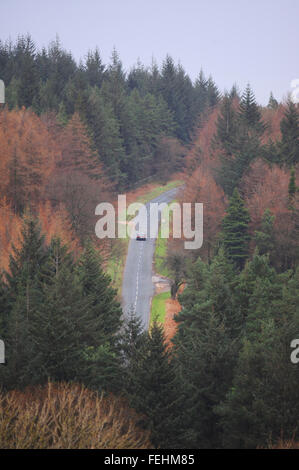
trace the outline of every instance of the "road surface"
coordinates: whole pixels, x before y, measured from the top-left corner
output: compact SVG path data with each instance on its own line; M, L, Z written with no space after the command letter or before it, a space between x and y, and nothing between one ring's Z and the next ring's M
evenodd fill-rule
M123 276L122 295L122 299L123 311L125 315L133 310L140 319L141 317L144 328L148 330L150 314L151 299L154 293L154 286L152 281L153 271L153 259L156 239L158 234L156 233L154 238L147 237L146 241L138 241L132 238L129 242L128 252ZM147 212L146 216L148 223L148 234L149 232L149 203L155 203L170 202L175 198L179 188L174 188L163 193L159 196L146 204Z

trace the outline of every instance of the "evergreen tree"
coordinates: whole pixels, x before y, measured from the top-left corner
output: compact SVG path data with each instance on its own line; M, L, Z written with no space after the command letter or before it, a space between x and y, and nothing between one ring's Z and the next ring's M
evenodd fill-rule
M194 102L195 113L198 115L202 115L202 114L205 110L208 104L208 100L207 81L204 74L202 68L198 77L195 81L194 88L194 92L195 104Z
M270 254L273 252L275 244L274 237L274 232L273 227L275 219L275 216L271 214L270 210L267 208L263 215L261 223L260 230L255 231L255 239L256 245L261 255L266 254Z
M268 104L268 108L273 109L277 109L278 105L278 103L276 99L274 97L272 91L271 91Z
M78 278L75 274L75 267L72 257L59 239L55 238L51 243L46 271L47 275L43 287L43 294L44 302L37 305L32 323L30 327L30 336L32 343L32 357L30 362L27 366L27 371L31 383L42 383L48 380L57 381L77 381L87 377L89 372L88 364L83 355L84 348L87 346L86 341L87 333L90 327L88 323L88 302L82 295L82 290Z
M101 58L100 53L97 47L94 52L90 51L88 52L87 57L85 63L85 69L86 77L88 82L91 87L96 86L100 88L101 87L105 72L105 65L103 65Z
M235 374L233 386L222 409L224 424L224 445L228 447L255 448L259 446L266 446L270 439L274 445L282 436L284 440L293 439L298 440L297 424L298 408L298 369L290 360L290 343L293 338L298 336L299 321L298 300L298 272L294 278L288 273L277 276L268 266L268 276L264 276L255 280L249 306L248 315L245 328L245 335Z
M232 99L226 94L223 99L219 115L217 119L217 131L215 139L217 144L220 145L227 155L231 156L234 150L234 145L236 137L237 128L237 124L236 113L234 109Z
M226 259L222 249L214 259L209 267L200 260L196 262L186 288L180 298L182 309L176 318L178 329L174 339L179 372L181 380L187 393L186 401L189 413L189 424L194 434L193 446L203 448L220 447L222 439L222 431L219 425L219 417L215 408L224 399L232 381L232 375L238 349L238 338L240 333L241 323L235 312L234 299L234 291L235 275L231 264Z
M281 145L281 159L286 165L290 167L296 165L299 161L299 121L298 112L294 103L289 99L285 113L280 125L281 129L282 136Z
M296 185L296 180L294 167L293 169L292 167L290 177L288 190L289 198L292 199L293 199L296 193L297 188Z
M230 200L226 215L223 220L223 244L228 257L230 258L239 269L242 269L248 256L249 250L249 244L250 238L248 230L250 219L249 213L236 187Z
M5 317L6 343L8 366L6 371L6 384L8 387L13 386L23 386L27 384L30 379L26 373L26 369L32 358L32 343L30 335L30 330L36 310L37 306L43 303L44 299L41 290L41 284L44 277L43 272L47 257L47 252L44 242L44 237L41 233L38 223L32 216L27 215L24 219L20 242L20 248L13 247L13 252L10 256L10 272L5 272L5 305L6 313Z
M263 135L265 128L265 126L261 120L261 114L258 106L256 102L255 97L251 89L249 83L242 96L240 103L239 115L240 121L244 126L246 131L250 130L254 130L258 135Z
M88 333L88 345L95 346L108 343L111 348L115 345L115 338L121 326L121 317L122 313L120 305L116 300L116 292L111 286L111 279L103 270L101 266L102 262L99 254L89 240L86 245L85 249L79 260L77 270L80 283L82 287L83 296L87 301L89 309L88 316L89 317L88 324L90 325Z
M151 441L155 447L166 448L180 448L186 437L185 435L186 429L183 419L181 387L176 377L175 370L166 346L162 327L154 323L146 340L139 349L138 347L131 357L131 371L134 373L132 377L134 388L131 392L130 399L132 406L139 412L145 416L145 426L151 431Z
M18 73L20 80L18 90L18 104L21 108L21 106L30 107L32 104L34 99L38 94L38 72L36 67L35 56L36 53L35 46L29 34L25 37L21 37L18 39L16 55L17 55L16 59L18 63L19 68Z
M220 99L220 93L216 85L211 76L210 75L207 81L207 100L210 107L212 107L216 106Z

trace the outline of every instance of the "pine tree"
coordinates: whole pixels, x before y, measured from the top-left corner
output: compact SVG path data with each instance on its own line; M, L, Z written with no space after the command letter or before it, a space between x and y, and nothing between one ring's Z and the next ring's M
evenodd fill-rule
M278 103L276 99L274 97L272 91L271 91L268 104L268 108L273 109L277 109L278 105Z
M204 74L202 68L198 77L195 81L194 88L194 93L195 101L194 105L195 111L197 115L201 115L207 107L208 103L207 81Z
M18 72L20 79L18 91L18 105L21 106L29 107L33 104L34 99L38 93L38 72L36 67L35 56L36 52L35 50L35 46L29 34L25 37L21 37L18 39L17 50L17 60L19 68Z
M30 376L26 373L28 365L32 362L32 343L30 331L37 307L45 301L41 291L41 286L44 276L43 272L47 257L47 252L44 242L44 237L41 233L38 223L32 216L27 215L24 220L20 242L21 244L20 248L13 247L13 252L10 258L10 272L5 273L6 286L5 291L6 325L7 338L6 340L8 365L6 373L6 383L8 387L15 386L23 386L30 383Z
M217 132L215 137L217 144L219 144L226 153L228 155L232 155L234 148L235 138L236 140L237 124L236 113L234 109L232 99L226 94L223 99L219 115L217 119Z
M116 300L116 291L112 288L110 277L103 271L101 257L89 240L78 262L78 266L77 270L80 283L82 287L83 296L87 300L89 308L89 321L90 326L89 330L88 345L95 346L108 343L111 348L115 343L115 338L121 326L121 317L122 313L120 305Z
M253 288L249 303L248 316L245 327L245 336L235 372L235 376L233 385L222 408L224 428L224 445L228 447L255 448L259 446L265 447L270 439L274 445L282 436L284 440L293 439L298 440L297 422L298 410L298 368L290 361L290 342L297 334L299 330L298 291L298 273L292 278L289 273L278 275L268 267L263 276L253 280ZM266 267L267 262L264 256L262 264Z
M86 76L88 82L91 87L96 86L100 88L103 80L104 79L105 67L102 62L98 48L96 48L93 52L91 51L88 52L85 64L85 68Z
M47 269L47 276L43 286L43 303L39 303L36 308L33 320L30 327L30 335L33 347L31 360L26 369L32 383L42 383L48 380L57 381L80 381L84 377L86 382L91 369L84 357L84 349L87 345L86 340L87 332L89 327L88 320L88 302L83 296L79 280L75 273L75 267L71 256L68 252L66 246L62 245L60 239L56 238L51 241Z
M232 266L225 257L223 250L220 250L219 254L214 258L210 266L198 260L193 268L191 277L180 299L182 306L181 312L177 315L178 329L174 339L178 366L180 377L187 393L186 401L189 414L189 424L195 436L194 446L202 448L220 447L222 436L218 413L215 408L225 397L233 378L232 374L235 362L239 336L242 323L234 304L234 292L235 274ZM195 421L194 416L198 417Z
M299 161L299 119L298 112L294 103L289 99L285 113L280 125L281 129L282 136L281 145L281 159L286 165L290 167L296 165Z
M273 250L275 245L274 236L274 232L273 227L275 219L275 216L271 214L270 210L267 208L263 215L261 223L260 230L255 231L255 239L256 245L259 251L260 255L266 254L270 254Z
M210 107L212 107L216 106L220 99L220 93L216 85L211 76L210 75L207 81L207 100Z
M241 122L245 127L246 130L254 130L258 135L262 135L264 133L265 127L261 119L261 114L255 99L253 92L248 84L243 94L240 102L239 117Z
M293 208L293 205L295 197L297 190L296 181L296 177L294 168L291 169L289 184L288 189L289 204L290 208Z
M166 347L163 330L157 323L154 323L148 335L145 343L142 347L137 349L131 360L131 370L134 389L131 393L130 400L133 407L139 412L145 416L145 425L151 432L151 441L155 447L168 448L180 448L185 437L186 428L183 419L182 400L181 389L175 373L174 365L171 361L170 355Z
M236 187L230 200L226 215L223 220L223 244L228 257L229 257L239 269L243 268L249 253L249 244L250 238L248 230L248 226L250 221L250 215Z

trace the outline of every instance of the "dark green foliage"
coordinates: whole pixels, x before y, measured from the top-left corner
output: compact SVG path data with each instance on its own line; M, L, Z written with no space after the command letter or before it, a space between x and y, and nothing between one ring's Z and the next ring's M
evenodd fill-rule
M273 94L271 91L268 104L268 108L273 109L277 109L278 105L278 101L274 98Z
M290 167L296 165L299 161L299 118L297 109L295 104L289 99L287 106L284 117L281 122L281 131L282 135L281 146L281 159L286 165Z
M274 232L273 227L275 219L275 216L271 214L270 210L268 208L263 215L260 228L259 230L255 231L255 239L256 245L261 255L266 254L272 254L275 244L274 237Z
M234 152L234 145L236 137L237 129L237 117L235 109L234 111L233 101L231 97L226 94L223 99L219 115L217 121L217 132L215 138L216 144L220 145L227 155L232 155Z
M255 448L259 446L265 446L269 440L276 442L281 436L285 439L298 439L298 432L297 428L298 420L298 367L290 361L291 350L290 346L291 340L298 337L299 329L298 290L298 274L294 277L285 274L278 276L272 271L268 269L268 275L256 280L250 300L248 315L245 327L245 334L235 374L233 386L228 394L226 402L220 409L223 414L224 430L224 445L228 447Z
M176 375L175 367L170 355L166 348L163 329L156 323L152 326L150 332L145 334L139 331L138 322L132 318L127 331L127 342L125 346L126 356L126 366L125 373L127 393L132 405L139 412L145 417L143 425L151 431L151 440L155 447L166 448L178 448L187 443L189 433L184 422L183 403L183 391Z
M226 216L224 217L222 225L223 229L223 244L228 257L240 269L244 266L245 262L248 257L250 236L248 230L250 219L249 213L237 189L235 189L229 203Z
M240 103L239 115L241 124L244 125L244 129L247 133L249 129L253 131L260 135L264 133L265 127L261 120L261 114L258 106L256 102L255 97L249 85L248 85L243 94Z
M178 331L174 339L180 376L187 393L187 398L190 426L194 434L193 447L201 448L220 447L222 436L218 415L215 408L225 397L233 378L233 368L236 361L237 344L241 326L240 320L236 314L236 309L234 305L234 292L235 276L233 268L225 257L222 249L209 266L205 265L199 258L191 272L187 287L180 298L183 307L176 319L178 323ZM196 415L196 420L191 417Z
M294 199L297 190L296 183L295 171L293 167L291 170L289 184L288 191L290 202Z
M260 138L263 134L266 128L265 124L261 121L261 114L253 93L249 85L244 92L240 101L238 110L236 110L235 102L236 98L233 93L234 99L229 95L224 96L221 109L217 123L217 132L214 140L217 148L220 152L220 159L222 164L217 173L217 179L227 195L231 196L235 188L238 187L242 177L254 159L264 154L265 158L271 159L269 153L260 145Z
M61 381L81 381L93 388L108 390L114 390L120 388L120 361L117 346L117 337L121 324L121 309L115 298L115 291L110 285L110 278L102 271L100 258L94 248L88 244L79 262L75 263L72 255L58 238L53 238L49 247L45 245L37 221L30 216L25 217L20 249L15 249L10 261L10 273L5 273L5 283L1 283L1 329L5 334L8 366L1 369L1 382L5 387L10 388L42 383L48 380Z
M89 241L78 263L77 273L82 290L83 296L88 305L88 313L87 317L88 335L86 339L88 345L95 346L108 343L113 348L116 334L120 328L121 324L121 318L122 312L119 303L115 301L116 292L111 286L111 279L103 270L101 266L101 259L99 254Z

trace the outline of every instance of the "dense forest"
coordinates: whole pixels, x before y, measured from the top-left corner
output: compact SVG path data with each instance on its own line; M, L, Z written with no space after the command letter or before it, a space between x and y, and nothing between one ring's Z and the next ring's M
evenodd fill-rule
M99 161L103 163L110 177L120 188L124 188L154 175L161 174L162 170L167 177L167 165L163 164L164 155L168 156L167 162L173 167L181 168L184 151L181 145L190 143L193 130L207 107L214 106L219 100L220 94L212 78L205 79L202 71L194 85L181 65L176 65L171 57L167 56L160 70L155 61L149 69L138 63L126 74L116 50L112 52L111 63L107 65L103 64L99 50L89 51L84 61L77 64L71 54L63 49L58 39L49 45L48 49L38 51L31 37L20 37L16 43L0 42L0 65L1 75L6 87L6 101L9 109L16 107L30 108L39 115L51 112L55 114L59 123L66 124L75 112L79 113L82 122L86 127Z
M298 204L299 108L290 100L279 104L271 92L268 107L259 106L250 85L241 93L235 84L229 92L220 93L212 78L206 78L202 70L194 84L183 68L167 56L160 68L155 62L148 68L139 63L127 73L115 49L109 65L103 65L99 50L89 51L84 61L79 63L56 41L40 52L29 35L15 42L0 42L0 75L6 85L6 105L0 109L0 258L2 272L0 290L0 336L5 338L7 365L0 368L3 410L22 422L22 411L17 401L36 399L37 406L48 382L61 382L53 396L54 401L82 386L110 397L116 422L130 416L133 433L130 441L127 428L108 442L113 446L180 448L253 448L299 441L298 421L299 411L299 367L290 360L292 339L299 338ZM117 192L129 190L148 181L165 181L178 171L187 183L179 196L180 202L202 202L204 206L204 242L201 250L183 250L183 240L169 239L165 261L172 275L172 295L181 303L181 311L175 316L176 330L171 342L166 342L163 326L155 321L149 331L144 331L136 313L124 319L116 291L105 269L105 257L109 256L109 247L94 238L94 208L101 201L114 201ZM14 433L14 419L0 422L0 447L20 445L16 439L8 443L4 430ZM35 441L33 437L26 445L44 446L51 441ZM94 396L85 391L87 400L97 400ZM97 422L105 418L87 416Z

